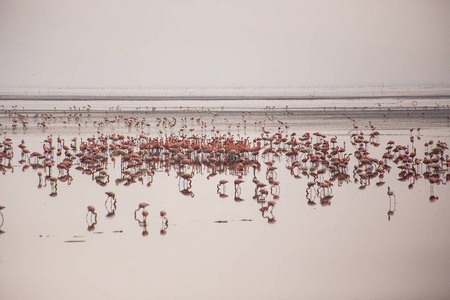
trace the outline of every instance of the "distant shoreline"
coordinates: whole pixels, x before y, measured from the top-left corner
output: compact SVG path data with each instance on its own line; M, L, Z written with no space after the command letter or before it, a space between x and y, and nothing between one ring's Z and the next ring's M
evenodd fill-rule
M364 95L342 96L280 96L273 95L267 96L197 96L153 96L147 95L143 96L135 95L0 95L0 100L43 101L52 101L59 100L68 101L72 100L81 101L149 101L184 101L189 100L194 101L247 100L245 101L272 100L282 100L286 101L307 100L353 100L364 99L368 100L385 99L407 99L411 100L424 99L441 99L450 98L450 93L446 94L402 95L384 95L372 96Z
M435 99L450 98L450 87L437 87L365 87L343 88L317 88L313 87L303 88L216 88L210 89L182 88L174 89L166 88L142 89L56 89L30 88L26 89L12 88L0 88L0 100L88 100L106 100L110 101L135 100L169 101L192 100L208 101L213 100L334 100L381 99L393 98L398 99L418 99L422 98Z

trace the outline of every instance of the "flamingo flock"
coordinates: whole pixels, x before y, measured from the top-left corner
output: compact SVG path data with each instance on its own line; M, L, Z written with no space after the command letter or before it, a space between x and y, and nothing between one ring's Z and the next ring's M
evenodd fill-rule
M298 181L305 189L307 204L313 207L317 201L323 206L331 205L334 189L353 182L361 191L373 184L380 189L385 183L385 175L396 169L398 173L398 181L407 183L408 189L413 189L417 181L424 179L430 183L430 203L439 199L434 193L434 185L445 184L450 180L450 161L447 142L430 140L424 143L424 154L420 157L416 146L422 137L420 128L410 130L409 144L401 145L390 139L383 147L380 141L381 134L370 121L369 133L364 133L354 120L345 141L340 142L337 134L329 137L319 132L290 133L283 131L289 128L286 121L277 120L280 126L272 132L262 122L255 121L255 137L251 138L245 134L231 134L229 123L227 133L223 133L213 124L218 113L212 113L212 123L205 122L205 118L166 118L156 117L154 124L158 129L156 134L146 133L144 129L152 126L152 120L132 116L116 115L113 119L108 116L93 122L98 129L97 134L90 136L66 138L59 135L48 134L42 142L42 148L30 150L22 137L19 146L14 146L14 140L6 136L0 145L0 172L4 175L14 172L13 156L18 149L20 156L19 164L24 173L29 169L37 172L39 189L50 186L50 197L58 196L58 184L71 184L74 179L71 173L78 172L104 188L111 184L130 186L140 183L150 188L161 173L176 176L180 194L194 198L193 186L197 176L204 176L215 183L218 196L226 199L228 179L233 176L235 202L244 201L243 190L246 176L252 176L251 182L255 185L253 199L260 204L263 217L274 223L273 210L281 195L282 179L278 179L278 174L283 166L294 180L305 178L306 182ZM116 123L124 124L126 129L135 128L140 131L135 134L103 133L101 128ZM148 213L146 203L140 203L134 217L145 230ZM105 203L109 216L113 216L116 206L115 192L106 192L107 196ZM54 117L48 114L35 117L39 129L45 131ZM75 112L60 118L66 122L75 122L80 128L83 123L82 112ZM89 228L93 229L97 223L97 214L93 206L89 206L86 218ZM14 124L22 121L22 127L29 128L29 118L17 112L9 112ZM165 211L160 211L164 232L167 228L168 222ZM109 171L118 167L121 175L113 179ZM374 156L371 151L384 147L381 156ZM237 130L248 126L244 120L235 125ZM388 185L387 192L390 203L395 196ZM389 220L394 213L390 208ZM188 129L190 121L193 127ZM84 114L90 113L88 108ZM202 132L196 133L195 128Z

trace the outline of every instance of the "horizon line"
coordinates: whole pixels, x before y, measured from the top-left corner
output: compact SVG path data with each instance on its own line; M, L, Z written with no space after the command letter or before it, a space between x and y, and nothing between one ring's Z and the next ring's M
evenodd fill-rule
M64 99L83 100L122 100L126 98L130 100L234 100L240 99L251 100L309 100L332 99L357 99L361 98L370 99L397 98L443 98L450 97L450 86L416 86L408 87L382 86L374 87L329 87L273 88L247 88L243 87L229 88L115 88L30 88L25 90L21 88L0 88L0 100L60 100Z

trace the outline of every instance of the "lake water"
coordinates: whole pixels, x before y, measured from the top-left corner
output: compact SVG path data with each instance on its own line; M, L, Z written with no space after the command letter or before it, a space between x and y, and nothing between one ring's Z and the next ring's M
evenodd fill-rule
M300 299L448 299L450 271L450 189L449 181L450 102L448 98L394 98L298 100L291 99L166 101L125 100L3 100L0 119L3 141L0 179L2 215L0 242L0 299ZM258 153L229 151L240 144L256 147L258 141L261 146ZM94 146L78 158L81 142ZM345 167L330 167L336 159L347 159ZM71 156L68 171L57 166ZM150 141L158 142L160 147L146 148L141 145ZM148 204L146 218L138 208L143 202ZM31 153L22 156L21 141ZM267 186L257 189L254 177ZM94 206L97 217L88 212L87 206ZM163 210L167 212L167 225L159 213ZM327 181L333 184L330 189L318 185ZM106 192L115 192L115 201L107 197ZM191 180L181 178L181 173L190 174ZM244 181L237 187L233 182L239 178ZM81 159L91 154L92 163ZM29 157L36 151L43 156ZM384 152L393 156L383 160ZM400 157L411 157L409 163ZM44 167L50 160L54 166ZM292 157L292 147L298 152ZM435 160L425 164L423 159ZM390 151L385 148L394 142Z

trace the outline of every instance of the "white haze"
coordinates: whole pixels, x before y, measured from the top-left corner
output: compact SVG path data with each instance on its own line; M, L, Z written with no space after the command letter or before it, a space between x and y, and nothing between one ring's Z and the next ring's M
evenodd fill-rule
M28 90L34 88L42 89L85 88L95 89L212 88L237 88L363 87L384 86L396 87L425 86L450 86L450 1L290 1L284 0L172 1L30 1L2 0L0 4L0 89Z

